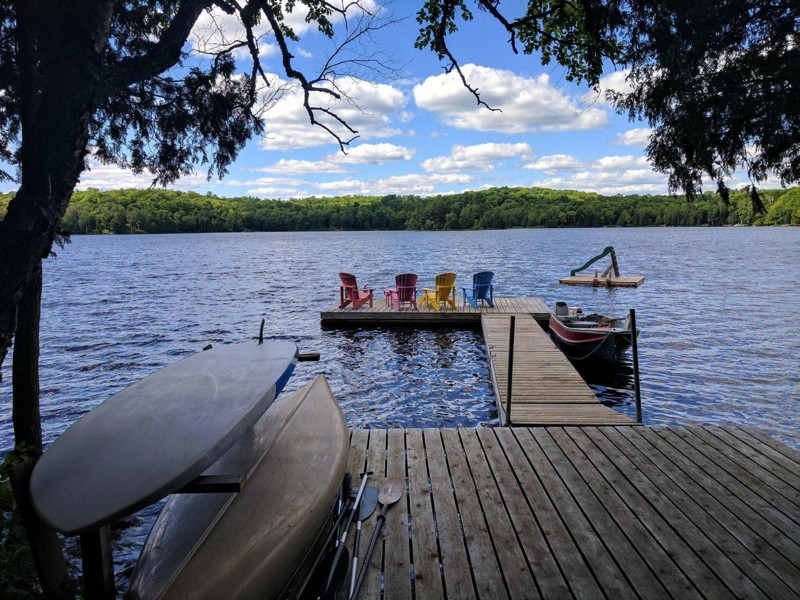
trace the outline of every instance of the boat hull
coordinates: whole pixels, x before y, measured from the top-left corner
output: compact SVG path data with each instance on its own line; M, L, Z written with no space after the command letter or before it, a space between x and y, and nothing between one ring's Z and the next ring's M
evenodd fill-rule
M198 598L267 599L278 597L306 555L309 547L325 526L346 469L349 438L344 418L324 378L319 378L295 393L277 401L245 437L210 469L206 474L248 474L245 488L237 494L183 494L170 497L151 531L133 575L128 599Z
M550 315L549 326L552 339L567 357L575 361L585 360L594 362L613 363L621 360L632 344L631 330L605 326L581 328L568 326L555 316Z

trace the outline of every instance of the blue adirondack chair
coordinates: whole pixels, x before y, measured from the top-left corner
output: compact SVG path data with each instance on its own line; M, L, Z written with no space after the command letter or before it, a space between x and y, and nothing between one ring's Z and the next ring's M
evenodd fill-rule
M464 297L464 305L468 303L474 308L478 308L480 303L493 307L493 288L492 281L494 274L493 272L481 272L473 275L473 282L471 291L466 288L462 288Z

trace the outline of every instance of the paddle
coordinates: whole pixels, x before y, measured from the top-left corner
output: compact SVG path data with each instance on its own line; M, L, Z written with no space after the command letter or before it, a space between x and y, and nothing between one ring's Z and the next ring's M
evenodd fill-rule
M394 478L392 479L387 479L381 489L378 500L383 505L381 512L378 516L374 532L369 544L363 565L361 566L355 587L348 600L355 600L359 593L376 544L385 522L389 506L397 502L402 496L405 485L404 479Z
M359 547L362 527L362 522L371 516L377 506L379 494L379 490L374 487L367 487L364 492L357 522L353 550L353 556L349 594L352 595L355 586L357 574Z
M354 502L351 506L349 516L339 543L323 589L325 594L330 593L332 581L337 570L340 570L339 561L344 550L346 541L349 534L349 530L359 506L369 476L372 472L364 472L360 486ZM345 568L345 577L346 575L346 566Z

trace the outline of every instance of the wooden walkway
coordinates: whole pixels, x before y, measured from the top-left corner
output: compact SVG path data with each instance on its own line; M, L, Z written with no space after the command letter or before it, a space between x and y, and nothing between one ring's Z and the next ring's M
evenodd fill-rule
M637 287L644 282L645 277L640 275L632 276L624 276L596 277L593 275L576 275L563 278L559 280L560 283L570 285L583 285L597 287Z
M511 425L638 425L630 417L601 404L573 366L530 315L516 315L514 357L512 374ZM506 411L509 351L510 317L498 315L482 315L482 326L490 362L491 374L501 425L506 423Z
M363 306L353 311L349 306L341 310L337 305L320 313L322 325L384 326L389 325L431 326L442 325L466 325L479 326L482 314L526 314L531 315L538 320L548 321L550 310L540 298L494 298L494 308L486 307L475 309L470 306L460 306L455 310L444 310L440 312L428 307L415 310L405 307L398 311L386 305L382 297L375 296L373 307Z
M380 486L385 476L404 478L408 486L403 498L389 510L383 543L378 543L360 597L365 599L502 598L668 599L797 598L800 587L800 454L757 432L738 428L588 428L541 428L358 430L351 433L350 471L357 474L366 468L375 472L373 483ZM374 525L375 515L364 526L364 538L368 540Z

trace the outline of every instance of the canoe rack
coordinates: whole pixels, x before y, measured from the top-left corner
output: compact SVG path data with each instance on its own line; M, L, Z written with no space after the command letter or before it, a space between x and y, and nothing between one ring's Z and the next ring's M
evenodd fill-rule
M615 251L613 246L608 246L598 255L592 258L583 265L570 271L570 276L559 280L560 283L571 285L587 285L595 287L637 287L643 283L645 278L641 275L629 276L621 276L617 260ZM599 276L596 269L594 275L576 275L581 271L586 269L596 262L610 254L611 258L611 263L605 271Z

